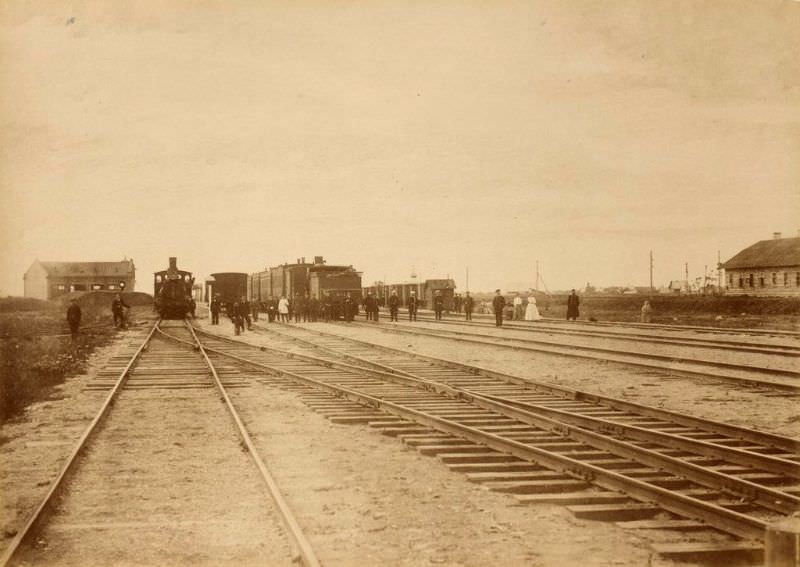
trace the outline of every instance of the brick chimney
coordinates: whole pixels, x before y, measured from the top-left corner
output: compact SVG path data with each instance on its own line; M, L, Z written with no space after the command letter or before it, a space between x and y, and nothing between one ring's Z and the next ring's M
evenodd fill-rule
M782 235L782 233L780 232L774 232L773 234L773 238L774 240L778 240L781 239Z

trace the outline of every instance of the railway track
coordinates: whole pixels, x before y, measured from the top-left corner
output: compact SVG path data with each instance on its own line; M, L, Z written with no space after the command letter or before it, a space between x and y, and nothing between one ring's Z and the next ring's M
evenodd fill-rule
M546 340L520 336L506 336L504 327L501 335L476 332L469 330L456 330L426 327L406 323L380 324L353 321L353 325L365 325L388 332L432 337L468 343L493 346L509 349L559 355L611 362L693 376L700 376L757 388L770 388L785 394L800 395L800 371L794 359L788 362L784 360L786 355L783 351L770 354L780 359L767 358L767 354L749 355L761 357L761 366L740 361L730 361L728 357L715 359L692 357L682 353L664 353L608 346L569 343L556 339ZM690 345L691 350L704 348Z
M745 335L755 337L781 337L795 339L800 339L800 331L777 329L768 329L700 326L656 323L625 322L619 321L615 322L609 321L568 321L546 317L542 319L543 323L564 328L574 328L581 326L593 329L598 328L626 328L646 330L650 332L658 331L677 332L687 332L701 334L720 335ZM482 319L493 322L495 315L479 314L473 314L473 319Z
M42 501L0 556L0 565L55 564L67 565L132 563L153 564L249 564L266 561L273 564L318 566L319 562L278 491L232 402L212 362L196 341L183 344L169 337L167 333L183 333L191 339L193 331L181 321L155 323L131 356L117 364L114 381L107 374L99 376L100 386L110 390L101 408L81 437ZM264 506L265 491L272 502Z
M568 325L562 325L539 322L526 323L505 321L503 325L503 331L520 332L524 333L598 338L650 344L669 345L684 347L695 347L713 350L723 350L791 358L800 358L800 344L770 343L746 341L733 339L704 338L681 336L666 336L653 333L653 329L649 329L649 333L599 329L572 328ZM494 322L456 320L448 317L438 321L432 317L420 316L417 321L441 325L492 329L496 328Z
M759 550L767 524L800 510L800 444L796 440L529 381L464 365L415 355L315 331L288 326L269 326L269 345L254 346L235 340L202 333L210 356L227 358L277 376L287 377L329 393L331 397L317 399L316 406L335 418L379 426L428 454L438 455L447 465L494 490L513 493L523 503L564 503L579 517L621 521L626 527L688 531L713 528L741 539L712 544L707 541L655 546L660 553L671 555L709 550ZM342 406L342 398L356 403Z

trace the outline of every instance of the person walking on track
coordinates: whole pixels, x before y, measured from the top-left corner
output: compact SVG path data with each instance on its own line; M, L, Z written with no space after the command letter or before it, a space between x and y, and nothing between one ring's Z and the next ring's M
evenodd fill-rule
M123 301L121 294L116 294L111 306L114 324L115 327L122 327L124 330L127 326L125 319L125 309L131 308Z

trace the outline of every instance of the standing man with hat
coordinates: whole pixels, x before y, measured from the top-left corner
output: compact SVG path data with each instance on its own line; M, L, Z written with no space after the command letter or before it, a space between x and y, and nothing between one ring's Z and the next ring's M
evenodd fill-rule
M417 316L418 300L416 296L416 292L413 290L410 292L410 296L408 300L407 305L409 317L409 322L417 320Z
M496 319L496 326L498 327L502 326L503 315L503 311L505 307L506 303L505 299L501 294L501 289L496 289L496 295L493 300L492 305L495 313Z
M388 299L388 304L390 312L390 321L398 322L398 313L399 305L400 301L396 290L392 290L390 297Z

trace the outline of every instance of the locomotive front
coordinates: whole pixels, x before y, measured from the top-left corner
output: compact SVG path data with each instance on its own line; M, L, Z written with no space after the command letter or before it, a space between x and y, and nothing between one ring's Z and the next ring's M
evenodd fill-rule
M192 309L192 288L194 281L191 272L177 269L177 257L169 257L169 269L154 273L154 287L155 309L163 319L184 319Z

